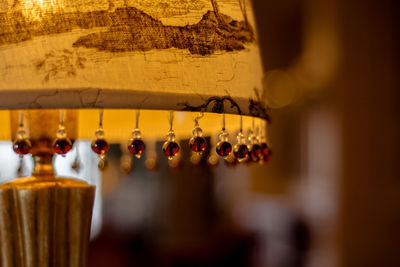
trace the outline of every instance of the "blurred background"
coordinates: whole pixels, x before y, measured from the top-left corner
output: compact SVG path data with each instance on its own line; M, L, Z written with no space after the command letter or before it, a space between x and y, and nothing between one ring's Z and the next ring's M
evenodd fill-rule
M271 109L272 123L268 130L273 152L273 158L265 165L256 164L228 166L222 162L217 166L210 166L207 152L202 158L194 159L186 153L171 167L160 153L157 167L152 171L147 170L152 162L134 159L117 144L112 146L103 174L98 170L96 156L91 153L89 144L82 142L65 158L56 158L56 168L59 175L89 177L89 182L96 184L98 193L94 214L89 260L89 267L116 266L120 267L147 266L190 267L195 266L314 267L355 267L400 266L400 80L399 57L400 39L399 1L341 0L253 0L264 64L266 93ZM31 161L19 159L15 154L14 164L1 160L2 177L10 177L9 173L30 173ZM183 152L188 151L187 140L182 140ZM1 144L0 149L11 150L9 144ZM67 167L77 163L74 174ZM157 143L154 149L160 151L161 143ZM133 170L129 167L133 160Z

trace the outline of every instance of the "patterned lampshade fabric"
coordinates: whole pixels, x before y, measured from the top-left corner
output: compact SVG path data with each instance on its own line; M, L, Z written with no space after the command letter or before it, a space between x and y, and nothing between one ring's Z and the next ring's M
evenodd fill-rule
M240 114L266 119L267 115L262 83L263 72L251 2L247 0L185 0L181 1L163 0L20 0L7 1L0 0L0 109L59 109L64 108L81 109L80 117L90 116L90 109L120 109L169 110ZM130 117L121 111L118 119ZM8 117L6 110L0 117Z

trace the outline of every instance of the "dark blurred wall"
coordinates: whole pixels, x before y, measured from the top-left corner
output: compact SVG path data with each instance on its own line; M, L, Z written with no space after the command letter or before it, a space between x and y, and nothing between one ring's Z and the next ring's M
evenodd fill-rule
M366 267L381 266L390 267L400 266L399 246L400 242L400 154L400 120L399 103L400 99L399 32L400 23L399 16L399 1L342 1L339 5L343 60L338 77L335 103L342 119L343 151L343 163L341 210L341 234L340 249L342 266L347 267L361 266Z
M276 152L269 166L262 170L255 171L254 190L274 194L280 193L284 194L302 170L300 164L309 160L302 157L303 153L302 123L307 122L307 113L312 114L322 110L329 110L337 122L339 138L329 141L340 150L338 169L339 174L335 178L338 188L336 203L338 207L338 225L334 224L333 234L330 238L337 260L334 266L353 267L400 266L400 166L400 59L399 55L400 43L400 22L399 1L345 0L289 0L285 1L273 0L254 0L259 30L259 41L262 46L265 70L281 69L286 70L296 67L297 62L303 60L303 66L313 66L300 74L310 74L309 70L323 73L326 62L330 59L337 60L334 70L329 78L316 86L310 82L301 85L301 98L287 106L272 110L271 138ZM323 42L324 38L337 41L336 54L331 53L329 49L323 50L324 46L330 46L330 42ZM325 196L321 195L316 201L323 202ZM314 56L304 60L308 52ZM328 22L328 28L318 27ZM325 151L327 161L331 151ZM317 186L307 179L311 187Z

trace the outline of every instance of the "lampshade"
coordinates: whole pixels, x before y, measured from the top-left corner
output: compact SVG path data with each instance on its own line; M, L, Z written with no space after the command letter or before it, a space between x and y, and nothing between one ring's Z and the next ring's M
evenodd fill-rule
M172 161L178 155L180 148L177 139L190 137L190 149L198 155L205 151L207 141L204 135L218 135L219 141L215 151L225 159L234 152L236 159L263 162L271 155L263 131L255 132L256 126L263 128L268 117L262 84L262 67L251 3L245 0L117 0L15 0L0 2L0 139L14 140L13 150L22 156L31 152L34 159L33 177L0 185L0 233L10 233L1 235L0 258L1 266L9 267L30 266L85 266L94 193L94 187L80 181L55 177L52 166L53 153L64 155L72 148L72 142L77 139L93 139L92 148L103 160L110 143L129 139L128 150L139 158L145 149L144 140L166 138L162 151ZM237 142L234 147L229 142L238 129ZM252 129L247 137L243 131Z
M134 125L135 110L141 109L140 126L144 138L162 138L169 129L167 111L185 111L175 114L174 128L178 137L190 137L193 120L199 111L207 113L201 121L202 129L209 134L217 134L221 129L221 115L214 115L210 113L233 114L258 118L263 121L268 118L262 83L263 72L257 40L257 33L250 1L214 0L175 1L167 0L129 0L125 1L103 0L88 1L84 0L16 0L0 6L0 99L1 139L9 140L13 138L10 128L9 110L38 109L78 109L77 138L92 139L98 123L98 109L104 109L104 131L109 140L115 142L127 139ZM227 117L227 129L233 132L239 128L239 117ZM254 121L245 117L243 127L248 128Z

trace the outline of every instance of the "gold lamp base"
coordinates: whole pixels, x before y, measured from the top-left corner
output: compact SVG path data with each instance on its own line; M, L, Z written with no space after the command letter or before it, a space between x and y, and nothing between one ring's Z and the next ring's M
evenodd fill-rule
M43 133L38 135L37 138L32 138L38 132L31 132L34 166L33 177L18 179L0 186L0 267L84 267L87 263L87 252L90 234L90 230L95 191L95 187L79 180L66 178L55 178L52 166L53 153L52 148L52 140ZM53 112L41 112L39 117L31 111L32 121L40 122L39 118L47 117L58 116ZM49 129L48 136L56 131L50 127L40 129ZM51 120L43 119L47 123ZM53 128L57 129L57 122Z
M0 186L0 241L1 267L56 267L72 266L77 267L86 266L87 259L86 254L89 240L91 220L95 188L77 180L60 178L46 179L31 177L17 180Z

